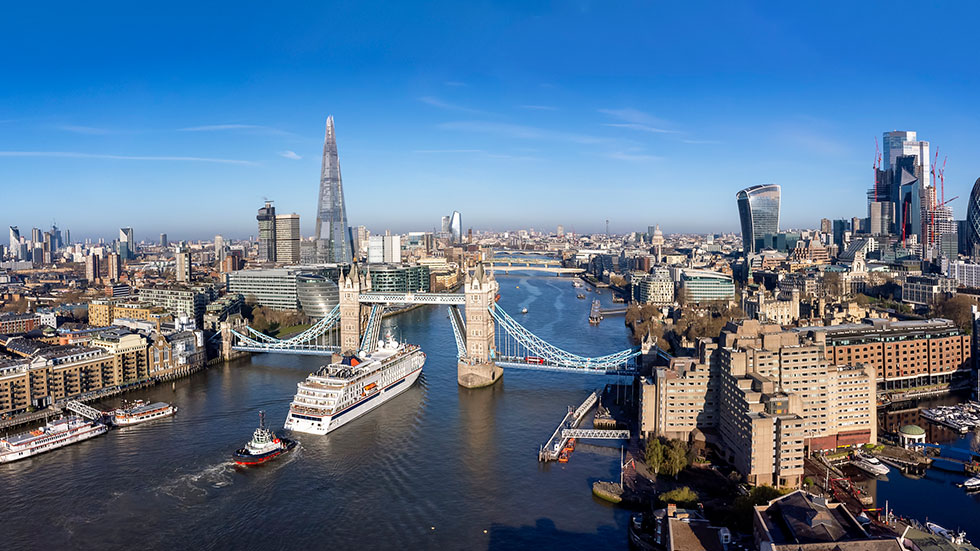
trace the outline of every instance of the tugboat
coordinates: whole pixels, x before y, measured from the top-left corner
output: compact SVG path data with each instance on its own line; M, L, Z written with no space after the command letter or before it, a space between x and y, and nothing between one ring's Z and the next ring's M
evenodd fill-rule
M243 448L236 451L234 455L234 460L237 465L249 466L261 464L292 450L296 445L297 441L279 437L265 426L265 416L264 411L259 411L260 425L255 431L252 440Z
M980 490L980 474L969 479L963 483L964 489L969 492Z

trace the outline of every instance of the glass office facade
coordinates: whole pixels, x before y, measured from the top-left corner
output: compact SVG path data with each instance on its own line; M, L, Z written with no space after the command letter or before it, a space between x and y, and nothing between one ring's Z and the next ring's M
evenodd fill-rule
M780 202L780 186L773 184L761 184L739 191L736 196L738 205L743 243L744 254L748 254L758 252L757 239L767 235L778 234Z

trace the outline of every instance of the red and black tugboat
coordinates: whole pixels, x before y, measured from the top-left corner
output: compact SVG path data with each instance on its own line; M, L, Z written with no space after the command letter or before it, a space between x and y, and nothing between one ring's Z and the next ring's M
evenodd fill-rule
M297 445L296 441L280 437L266 427L264 411L259 411L260 425L255 431L252 440L243 448L235 452L234 460L238 465L251 466L264 463L290 451Z

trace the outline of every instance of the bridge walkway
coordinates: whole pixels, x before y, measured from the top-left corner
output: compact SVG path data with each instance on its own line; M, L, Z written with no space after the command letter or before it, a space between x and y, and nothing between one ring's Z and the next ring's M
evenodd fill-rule
M562 422L545 445L539 451L539 461L552 461L557 460L562 450L566 446L569 437L564 436L564 430L571 429L577 429L583 420L586 414L598 403L599 394L598 390L591 393L581 405L573 410L569 405L568 412Z

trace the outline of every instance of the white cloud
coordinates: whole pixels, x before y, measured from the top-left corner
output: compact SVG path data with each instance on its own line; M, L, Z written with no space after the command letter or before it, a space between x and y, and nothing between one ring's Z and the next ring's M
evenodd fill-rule
M720 144L723 142L716 140L711 140L689 139L682 139L681 142L688 144Z
M61 125L56 128L64 131L88 135L104 135L114 133L114 131L110 129L95 127L76 125Z
M247 133L276 135L283 136L296 136L296 134L276 128L262 125L246 124L216 124L212 125L204 125L180 128L176 130L180 132L211 132L234 131L242 131Z
M439 124L440 128L448 130L456 130L483 133L497 134L520 139L564 141L585 144L591 144L600 143L607 140L594 136L542 129L530 126L502 123L475 121L456 121Z
M456 81L447 81L443 83L447 86L458 87L464 87L468 85L464 82Z
M296 153L290 150L279 152L279 155L285 158L295 160L300 160L302 157Z
M250 161L230 159L184 156L144 156L90 153L53 151L0 151L0 157L40 157L73 158L103 159L112 160L159 161L200 162L247 165L255 165Z
M475 114L488 114L482 111L450 103L435 97L429 96L425 96L418 99L420 101L431 106L447 110L463 112Z
M557 107L544 105L520 105L519 107L523 109L536 110L557 111L558 109Z
M610 159L634 162L645 162L660 161L664 159L662 157L654 155L633 153L619 151L607 153L605 156Z
M628 123L652 126L656 127L666 125L664 121L644 112L631 108L625 108L621 109L600 109L597 111Z
M609 127L625 128L643 131L653 133L676 133L676 131L665 129L637 123L607 123L603 125Z

